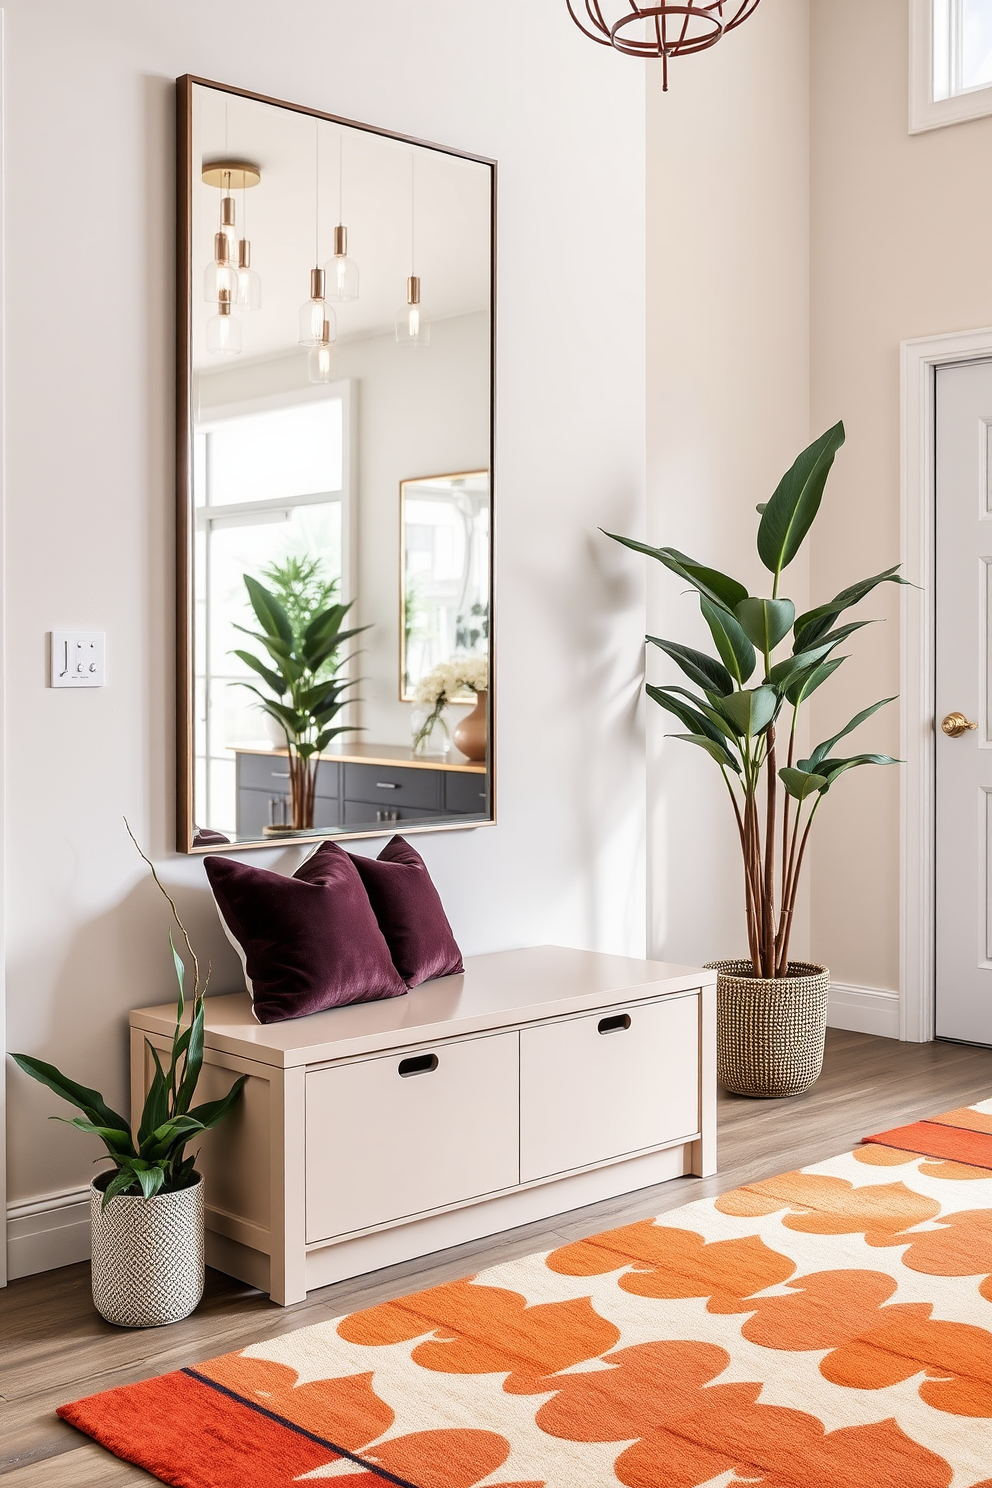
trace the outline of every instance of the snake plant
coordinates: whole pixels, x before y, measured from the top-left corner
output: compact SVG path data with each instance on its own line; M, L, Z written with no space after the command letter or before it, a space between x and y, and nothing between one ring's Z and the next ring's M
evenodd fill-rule
M766 979L786 977L798 889L812 824L822 802L842 775L859 766L899 763L881 753L835 754L839 743L894 698L885 698L859 711L848 723L802 758L796 758L798 725L804 705L847 659L836 650L868 620L837 621L882 583L906 584L896 565L848 586L831 599L797 616L794 603L781 594L782 575L797 555L817 515L834 458L846 436L840 422L805 449L783 477L770 500L758 507L757 554L772 577L770 598L754 597L741 582L670 547L655 547L613 533L606 536L656 560L694 590L713 643L715 656L654 635L645 639L675 662L695 690L678 685L646 685L647 694L687 730L674 736L706 751L720 771L731 800L743 859L747 935L754 974Z

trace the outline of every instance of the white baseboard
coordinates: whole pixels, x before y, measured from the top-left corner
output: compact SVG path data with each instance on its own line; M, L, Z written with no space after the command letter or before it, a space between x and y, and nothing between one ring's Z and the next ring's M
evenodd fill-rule
M897 992L831 982L827 1021L832 1028L898 1039L900 1032L900 998Z
M90 1255L89 1187L83 1187L52 1194L25 1203L7 1205L7 1230L8 1278L16 1279L88 1259Z

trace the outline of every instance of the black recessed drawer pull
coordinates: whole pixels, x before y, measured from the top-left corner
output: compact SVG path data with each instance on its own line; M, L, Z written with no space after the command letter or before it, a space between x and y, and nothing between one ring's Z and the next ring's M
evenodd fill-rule
M374 786L378 789L400 789L401 785L398 783L377 781Z
M631 1025L631 1016L625 1013L601 1018L598 1024L598 1033L605 1034L628 1030Z
M438 1056L432 1053L423 1055L404 1058L399 1062L398 1069L400 1077L407 1077L419 1074L432 1072L438 1068Z

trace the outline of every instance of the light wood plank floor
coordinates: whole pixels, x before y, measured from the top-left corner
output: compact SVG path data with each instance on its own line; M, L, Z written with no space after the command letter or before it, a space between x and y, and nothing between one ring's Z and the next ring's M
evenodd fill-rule
M157 1481L87 1441L53 1415L56 1404L102 1389L156 1375L282 1333L572 1239L659 1213L750 1180L824 1159L855 1146L863 1135L992 1095L992 1050L942 1043L915 1045L831 1030L823 1076L811 1092L791 1101L755 1102L722 1094L720 1106L720 1173L713 1180L680 1179L317 1291L296 1307L280 1310L261 1294L216 1272L209 1272L205 1298L194 1317L163 1330L121 1331L106 1325L92 1310L87 1265L76 1265L12 1283L0 1296L0 1470L6 1488L109 1488Z

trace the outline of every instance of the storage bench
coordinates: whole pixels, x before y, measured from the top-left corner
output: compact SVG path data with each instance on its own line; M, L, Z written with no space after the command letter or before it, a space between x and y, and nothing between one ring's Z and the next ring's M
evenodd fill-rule
M351 1006L265 1027L255 1023L247 993L213 997L206 1002L204 1068L197 1100L218 1098L238 1072L249 1075L238 1109L203 1141L198 1165L205 1178L208 1262L290 1305L310 1289L681 1175L715 1172L715 972L558 947L539 947L468 958L464 974L431 981L400 998ZM145 1040L164 1050L172 1041L173 1004L132 1011L132 1109L139 1109L153 1071Z

